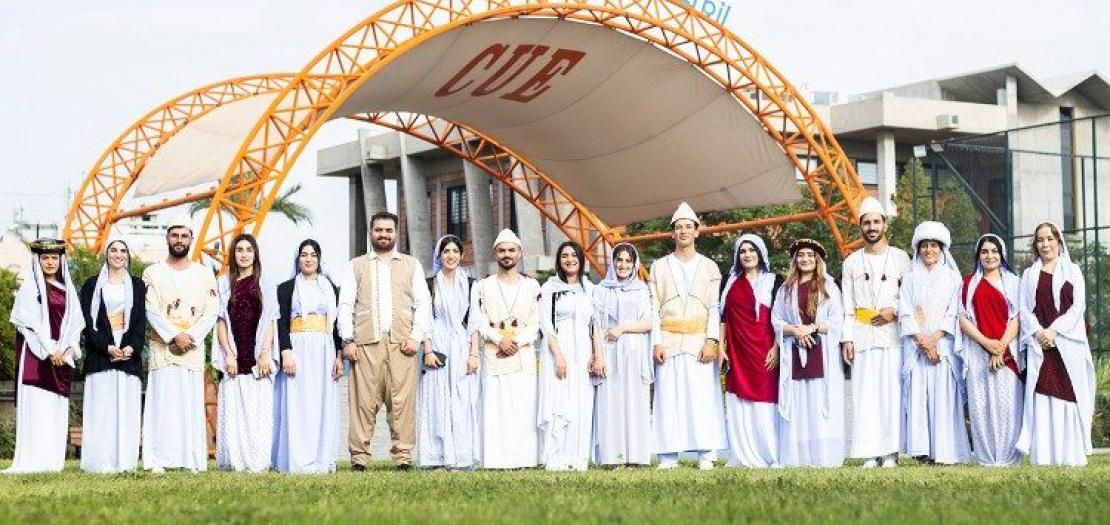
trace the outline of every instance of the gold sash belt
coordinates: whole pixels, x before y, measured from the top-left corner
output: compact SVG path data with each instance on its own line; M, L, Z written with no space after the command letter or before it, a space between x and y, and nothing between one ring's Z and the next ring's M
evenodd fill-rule
M294 317L290 323L290 333L317 332L327 332L327 320L326 316L317 314L309 314L309 315Z
M857 307L855 310L855 318L857 322L864 324L870 324L872 320L875 316L879 315L879 311L874 309L868 308Z
M708 318L703 316L683 319L665 319L661 320L660 327L663 331L680 334L701 334L706 332Z
M124 313L122 310L117 312L107 314L107 318L112 331L120 331L124 330L125 326L125 320Z

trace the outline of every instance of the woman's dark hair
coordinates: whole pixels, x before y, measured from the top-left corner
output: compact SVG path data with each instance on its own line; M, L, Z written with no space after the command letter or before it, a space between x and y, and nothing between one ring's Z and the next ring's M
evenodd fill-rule
M246 241L250 244L254 251L254 260L252 266L253 274L256 279L261 279L261 270L260 255L257 240L254 236L248 233L241 233L234 238L229 247L227 258L228 277L229 283L229 291L233 292L241 272L235 257L236 246L242 241Z
M632 246L628 244L621 244L614 249L612 254L614 261L620 253L627 253L632 260L634 264L638 262L638 257L636 252Z
M564 282L568 282L568 276L563 268L561 264L561 257L565 248L570 247L573 251L575 257L579 263L579 267L577 276L580 284L585 285L582 283L585 271L585 261L584 252L581 246L577 243L573 241L564 241L558 248L556 252L556 271L559 278Z
M313 247L317 255L318 261L322 259L322 252L319 243L313 239L309 238L302 241L298 247L295 257L295 266L296 273L300 273L301 269L299 265L299 256L304 247L309 246Z
M454 235L446 235L440 243L439 250L436 256L438 258L442 256L443 252L449 244L455 244L461 256L464 250L462 240L458 237Z

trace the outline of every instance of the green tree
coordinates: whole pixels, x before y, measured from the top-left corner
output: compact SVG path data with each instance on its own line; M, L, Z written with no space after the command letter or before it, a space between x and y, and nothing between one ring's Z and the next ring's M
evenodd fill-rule
M812 238L822 243L832 254L827 262L829 274L839 276L841 259L836 252L837 248L830 231L823 221L814 220L761 227L749 230L759 235L767 242L772 270L784 274L789 265L788 248L793 241L800 238ZM816 204L808 188L801 187L802 199L793 203L733 209L699 214L705 225L739 222L810 211L816 208ZM697 241L698 251L716 262L723 275L727 274L733 262L732 248L735 240L742 232L734 232L725 234L701 235ZM671 239L641 243L638 248L644 260L645 267L674 250ZM630 235L667 230L669 218L660 218L629 225L628 231Z
M313 224L314 215L309 207L294 200L294 195L302 189L302 183L296 183L279 194L271 207L270 212L279 214L295 225L303 223ZM199 212L207 210L212 204L212 198L207 198L192 203L189 207L190 216ZM246 192L233 195L232 201L245 200ZM245 204L245 202L236 202L236 204ZM232 213L230 209L225 211Z
M979 226L982 216L964 187L954 177L948 176L937 182L937 194L935 200L931 188L932 175L925 171L919 160L915 158L905 164L902 175L898 180L893 201L898 214L891 219L889 234L891 244L912 252L911 244L914 229L919 223L933 218L947 225L952 235L953 253L962 271L967 272L973 264L974 244L979 235ZM916 194L916 208L914 201Z
M13 380L16 372L14 347L16 332L15 326L8 322L14 304L14 300L19 284L19 277L16 273L9 270L0 268L0 380Z

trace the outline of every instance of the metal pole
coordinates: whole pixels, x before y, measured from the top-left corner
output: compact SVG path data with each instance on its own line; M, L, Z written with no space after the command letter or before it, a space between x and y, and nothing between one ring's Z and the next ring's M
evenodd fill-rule
M1088 223L1086 200L1087 195L1086 190L1085 159L1080 158L1080 169L1081 203L1081 210L1083 222L1082 236L1083 270L1085 276L1089 274L1088 231L1087 233ZM1095 212L1097 216L1097 208Z
M914 169L911 173L910 181L911 189L912 216L914 225L918 224L919 219L918 210L917 179L916 178L917 173ZM935 162L931 162L931 164L935 164Z
M1100 352L1105 345L1102 335L1103 328L1102 324L1101 305L1102 301L1101 290L1101 257L1102 247L1100 241L1100 217L1098 197L1099 193L1098 173L1097 124L1098 119L1092 119L1091 123L1092 133L1092 156L1094 160L1092 185L1095 189L1094 194L1095 237L1094 241L1095 249L1094 258L1095 274L1095 332L1098 337Z
M932 220L936 222L938 215L938 198L937 194L939 190L938 177L938 167L934 163L932 167L931 180L932 190L931 194L932 200Z
M1010 151L1010 134L1008 130L1004 134L1004 153L1006 184L1006 197L1005 201L1006 211L1008 218L1008 223L1004 225L1004 230L1009 246L1010 254L1014 253L1014 238L1013 177L1012 155Z

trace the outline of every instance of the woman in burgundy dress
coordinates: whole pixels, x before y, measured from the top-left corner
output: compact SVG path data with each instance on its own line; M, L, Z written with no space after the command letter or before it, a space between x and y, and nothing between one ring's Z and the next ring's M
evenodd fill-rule
M1019 278L1011 271L1006 258L1005 244L995 234L985 234L978 240L976 250L978 257L976 271L964 279L960 314L961 336L957 341L957 351L962 355L966 379L966 392L974 457L982 466L1008 466L1020 463L1022 456L1015 446L1021 430L1021 417L1024 397L1022 379L1024 372L1024 353L1020 352L1016 340L1019 332L1018 309Z
M778 394L778 349L771 320L771 309L781 278L770 270L766 245L761 238L753 234L743 234L735 242L733 265L720 299L722 330L726 341L724 354L728 364L725 381L726 427L730 451L728 465L755 468L778 466L777 408Z
M13 462L5 473L58 472L64 468L67 432L69 427L69 400L71 381L76 359L80 358L80 335L85 325L79 299L68 269L64 240L40 239L30 245L33 256L31 272L24 280L17 293L10 318L17 331L15 346L17 369L16 444Z
M1085 324L1085 283L1080 268L1072 262L1057 225L1047 222L1038 225L1034 232L1033 247L1037 257L1021 278L1021 302L1022 344L1028 353L1028 374L1025 392L1025 406L1022 431L1016 447L1028 455L1033 465L1087 465L1087 457L1092 451L1091 432L1095 389L1095 374Z
M778 399L779 423L779 465L787 466L838 467L842 465L846 452L845 405L845 385L840 347L843 316L841 291L825 269L826 249L813 239L799 239L790 246L791 264L785 282L776 295L772 312L772 320L780 353Z
M276 335L279 312L275 286L262 276L257 242L251 234L241 234L233 240L227 262L228 273L219 279L220 313L216 328L216 344L212 354L213 365L224 374L218 393L216 459L218 468L242 471L265 471L270 468L274 422L274 386L272 378L277 360Z

